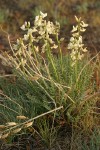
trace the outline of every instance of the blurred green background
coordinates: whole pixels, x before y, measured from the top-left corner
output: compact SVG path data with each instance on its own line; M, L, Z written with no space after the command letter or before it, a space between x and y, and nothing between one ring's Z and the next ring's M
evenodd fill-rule
M0 0L0 25L2 29L1 28L0 31L0 50L4 50L9 49L9 45L5 33L1 29L5 30L10 35L11 43L15 42L18 37L21 36L22 32L20 28L20 26L26 21L34 22L34 17L39 14L40 11L44 12L43 13L47 12L48 14L48 19L55 22L56 19L61 25L61 34L60 32L61 37L65 37L65 41L63 45L63 49L68 42L71 35L70 32L72 28L72 25L75 24L75 20L74 16L76 15L79 17L81 16L84 21L89 24L87 31L84 36L84 41L89 50L94 51L99 51L100 49L100 0L10 0Z

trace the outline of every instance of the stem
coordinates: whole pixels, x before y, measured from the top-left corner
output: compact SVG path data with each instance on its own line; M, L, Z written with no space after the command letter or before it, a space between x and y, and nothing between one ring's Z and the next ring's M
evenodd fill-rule
M55 75L55 76L58 81L58 77L57 73L53 60L52 54L51 53L49 44L46 46L48 46L47 49L48 50L47 53L48 57L51 62Z
M62 52L59 40L58 41L58 36L56 36L57 41L60 54L60 58L61 68L62 73L63 73L63 69L62 56Z
M17 125L13 127L10 128L12 129L9 129L5 130L2 134L6 132L10 132L8 131L11 130L16 129L16 128L24 125L25 124L35 120L48 114L52 113L61 109L63 109L63 106L59 106L61 107L56 108L44 113L37 116L26 121Z
M32 51L35 59L38 65L38 60L36 54L33 43L32 44L31 36L30 38L30 43L29 41L31 48L32 46Z
M78 72L78 59L75 64L75 84L77 82ZM76 85L76 87L77 87L77 86Z

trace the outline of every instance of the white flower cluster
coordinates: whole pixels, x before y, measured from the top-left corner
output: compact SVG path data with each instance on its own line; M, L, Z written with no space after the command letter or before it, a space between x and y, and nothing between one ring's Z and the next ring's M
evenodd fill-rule
M40 15L39 15L35 17L34 26L32 27L30 27L30 22L25 22L24 25L21 26L21 29L27 32L22 39L18 40L17 39L17 43L18 44L14 45L14 49L20 51L20 47L22 50L22 46L25 49L31 49L31 47L35 49L34 50L38 52L41 48L41 51L43 54L47 49L48 43L51 49L56 49L58 47L54 40L52 40L52 37L53 35L58 36L60 27L60 25L57 21L54 26L53 22L47 21L44 19L47 15L47 13L43 14L45 13L40 12ZM27 43L26 45L24 44ZM41 47L40 46L41 44Z
M74 26L73 27L72 32L71 30L72 34L72 37L70 39L70 43L68 45L68 49L72 50L71 55L71 57L73 61L72 66L76 64L75 63L78 61L76 60L81 60L84 56L84 52L87 52L87 50L88 49L84 48L83 40L81 34L83 31L84 33L86 29L85 29L88 25L89 24L85 24L82 20L81 22L81 18L78 19L75 15L76 22L77 20L78 25Z

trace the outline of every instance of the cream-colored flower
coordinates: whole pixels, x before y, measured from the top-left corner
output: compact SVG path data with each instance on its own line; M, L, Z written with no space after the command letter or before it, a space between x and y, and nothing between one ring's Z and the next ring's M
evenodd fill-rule
M40 16L36 16L35 18L35 22L37 22L39 20Z
M82 48L82 49L83 52L87 52L88 51L87 48Z
M75 17L76 21L79 22L80 22L81 18L82 17L78 18L76 15Z
M26 27L24 23L20 28L23 30L26 30Z
M58 47L59 46L54 44L51 48L52 49L57 49Z
M34 46L36 52L39 52L39 47L38 46Z
M33 26L32 31L33 33L39 31L34 27Z
M29 38L29 34L25 34L24 36L24 40L27 41Z
M41 16L36 16L35 19L34 23L36 27L37 26L38 28L38 26L42 26L42 21L43 21Z
M28 29L28 34L32 34L33 33L33 29L29 28L31 29Z
M29 26L30 28L30 22L26 22L25 20L25 22L20 28L25 31Z
M71 37L70 40L70 42L74 42L75 38L74 40L74 37Z
M34 23L36 27L37 26L38 27L43 25L43 20L47 15L47 13L42 13L40 10L40 15L36 16L35 19Z
M73 61L76 60L76 51L74 49L71 54L71 57Z
M79 35L79 33L77 32L75 33L73 33L72 36L74 37L78 37Z
M42 13L40 10L40 16L41 14L42 18L45 18L47 15L47 13Z
M49 40L50 44L54 44L55 42L51 39L53 38L49 38Z
M82 60L83 56L84 58L84 53L88 51L86 50L88 49L84 48L83 40L82 39L81 32L85 32L86 29L84 28L88 26L88 24L85 24L82 20L81 22L81 18L78 19L75 15L75 18L78 23L78 25L77 26L73 26L73 30L71 31L72 33L72 37L70 39L70 43L68 45L68 49L72 50L71 54L71 58L73 62L72 61L72 66L76 64L75 63L78 61L76 60Z
M82 32L85 32L87 30L84 28L80 28L81 33Z
M68 45L68 49L73 49L74 46L73 43L70 42Z
M82 54L78 53L78 57L77 55L78 59L79 60L83 60L81 59L85 56Z
M89 25L83 22L85 21L81 21L81 25L80 23L81 27L83 27L84 28L88 26Z
M71 32L74 32L78 30L78 26L75 27L74 25L73 28Z
M38 32L41 36L45 34L45 31L41 26L40 29Z
M54 33L54 29L55 30L54 26L52 22L48 21L46 27L47 32L50 34Z
M17 43L19 46L20 41L21 40L17 39Z
M64 41L64 38L62 38L61 37L60 42Z
M81 37L80 35L78 40L81 45L82 43L82 35Z

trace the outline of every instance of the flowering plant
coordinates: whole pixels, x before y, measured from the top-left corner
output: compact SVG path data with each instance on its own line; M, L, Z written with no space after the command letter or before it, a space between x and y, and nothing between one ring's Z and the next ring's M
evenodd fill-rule
M21 27L21 29L27 32L22 39L18 40L17 39L17 43L18 44L14 45L14 49L17 50L19 49L20 52L20 48L22 45L25 50L25 48L29 50L30 50L31 47L33 47L35 51L39 52L37 51L41 50L39 48L39 46L36 46L38 43L42 41L41 52L44 53L46 51L48 43L49 45L50 43L51 49L56 49L58 47L55 43L50 36L53 35L59 36L58 35L60 27L59 23L57 21L54 26L53 22L47 21L44 19L47 15L47 13L43 14L42 12L39 13L41 14L35 17L34 26L32 27L30 27L30 22L25 22ZM31 43L27 45L26 44L25 46L25 42Z
M93 66L92 68L90 62L85 57L82 62L76 63L83 58L84 54L87 50L84 46L81 33L85 32L87 25L79 18L75 17L78 24L79 25L73 26L72 35L68 47L71 51L71 55L63 55L60 44L63 39L61 38L59 41L59 34L60 26L58 22L54 23L50 21L46 21L45 18L48 14L40 12L41 13L37 16L35 18L33 27L31 27L30 22L26 22L20 27L25 33L23 37L18 39L16 44L11 48L13 55L10 55L8 52L4 57L0 55L0 56L8 65L15 69L14 76L16 75L18 78L16 80L16 84L10 83L10 85L4 80L5 85L3 84L1 78L0 86L5 92L8 91L10 92L7 94L11 96L9 97L0 92L1 98L4 97L3 103L0 103L0 107L3 122L7 119L8 123L5 125L1 125L1 128L5 128L0 136L2 138L7 138L10 134L14 134L28 127L32 127L34 119L34 116L42 114L49 111L50 113L52 108L54 112L54 117L50 117L53 121L51 126L51 120L47 120L47 116L46 121L50 122L50 129L48 125L48 130L43 125L43 129L47 130L51 137L53 129L53 124L55 129L54 123L59 123L60 127L62 122L66 123L70 122L75 126L79 125L84 127L83 119L87 116L91 115L91 110L92 106L96 106L94 100L94 94L93 97L93 102L91 94L92 92L92 82L91 78L93 74ZM59 49L59 54L57 58L52 54L53 49ZM63 108L60 114L55 111L59 108ZM93 91L94 89L94 80L93 82ZM48 135L43 132L46 136L47 139ZM40 54L45 52L45 55ZM40 132L42 127L39 127Z
M87 48L84 47L83 41L81 33L84 32L85 32L86 29L85 29L88 25L89 24L85 24L81 19L82 18L77 18L75 15L76 22L77 20L78 25L74 26L73 27L72 32L71 30L72 34L72 37L70 39L70 43L68 45L68 49L72 50L71 54L72 62L73 60L72 65L73 67L77 61L82 59L84 56L84 52L87 52Z
M34 22L34 26L32 27L30 26L30 22L25 22L21 27L22 30L26 32L26 33L23 38L17 39L17 44L14 44L13 48L14 52L15 57L16 56L18 64L16 62L15 66L17 69L21 67L23 67L28 64L29 64L29 57L31 61L32 59L33 61L33 57L37 63L37 65L40 60L40 53L46 53L48 59L51 64L54 71L56 78L57 76L57 75L53 60L52 54L52 50L59 48L61 47L59 45L62 40L63 39L59 40L58 35L59 35L60 25L58 22L55 22L55 25L53 22L49 21L48 22L45 18L47 15L47 13L42 13L40 10L40 15L36 16Z

